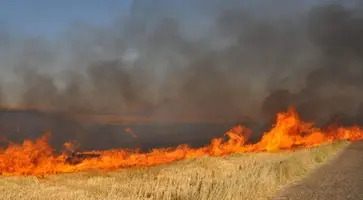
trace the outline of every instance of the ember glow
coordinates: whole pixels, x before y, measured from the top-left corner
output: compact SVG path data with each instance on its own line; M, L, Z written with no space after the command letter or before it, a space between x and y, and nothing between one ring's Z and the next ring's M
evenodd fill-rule
M277 114L277 121L274 127L270 131L266 132L262 138L258 143L252 144L248 143L248 138L251 133L250 130L240 125L234 127L226 133L229 139L218 138L212 139L211 144L201 148L191 148L186 145L181 145L176 148L153 149L150 153L141 153L136 150L122 149L118 149L103 151L84 152L80 154L75 154L70 157L66 152L57 156L47 142L47 140L50 134L46 134L34 142L30 141L24 141L22 145L10 143L7 149L0 150L0 175L31 175L40 176L50 174L84 171L93 169L112 170L122 168L141 166L150 166L168 163L187 158L194 158L207 155L212 156L221 156L236 153L271 151L292 149L295 148L306 148L329 142L340 140L349 140L353 141L363 139L363 131L359 126L349 127L343 127L331 126L324 130L313 127L313 123L307 123L300 120L298 115L292 107L286 112ZM66 143L64 152L72 151L73 143ZM72 162L68 162L70 158Z

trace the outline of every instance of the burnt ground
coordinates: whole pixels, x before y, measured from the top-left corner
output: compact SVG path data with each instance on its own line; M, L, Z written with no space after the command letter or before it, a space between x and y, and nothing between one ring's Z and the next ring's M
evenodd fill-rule
M252 124L247 122L215 123L181 124L173 123L128 123L110 124L81 122L71 118L67 114L57 113L49 113L36 110L11 110L0 110L0 146L5 147L9 141L20 143L26 139L33 140L42 136L47 131L51 131L50 144L57 150L61 150L65 142L71 141L75 141L78 145L77 151L101 150L117 148L139 148L143 151L147 151L152 148L169 147L175 147L181 144L188 144L193 147L199 147L210 143L211 139L217 137L221 137L233 126L239 123L246 125L249 127L254 128ZM137 136L137 138L132 137L125 129L130 128Z
M359 200L363 199L363 141L353 143L345 150L334 159L327 164L318 169L305 179L291 186L284 189L276 200L278 199L295 200Z

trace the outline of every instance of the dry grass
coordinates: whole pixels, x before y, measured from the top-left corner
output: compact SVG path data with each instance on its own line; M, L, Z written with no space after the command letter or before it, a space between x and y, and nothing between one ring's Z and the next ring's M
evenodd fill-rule
M83 200L88 199L116 200L141 199L196 200L200 199L204 200L211 199L220 200L239 199L268 199L278 191L281 186L300 179L337 152L348 145L348 142L340 142L309 149L304 149L293 152L265 153L236 154L225 157L206 157L181 161L172 164L140 169L126 169L108 173L96 172L91 172L57 175L47 177L39 180L33 177L0 177L0 198L12 200L19 199L79 199Z

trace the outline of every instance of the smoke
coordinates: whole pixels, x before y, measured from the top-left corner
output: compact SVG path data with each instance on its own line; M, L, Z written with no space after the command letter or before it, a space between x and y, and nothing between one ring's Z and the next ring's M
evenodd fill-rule
M258 118L260 105L267 89L276 85L290 72L302 65L300 54L307 56L305 52L309 49L302 26L297 24L301 17L275 7L268 9L271 5L265 1L244 3L237 1L227 1L223 3L219 1L191 1L179 2L159 1L151 3L135 0L132 5L129 16L115 21L111 27L95 27L79 22L70 25L67 30L54 39L44 38L16 38L4 54L6 69L16 69L15 77L5 85L18 93L17 101L21 104L55 107L59 109L86 110L97 112L113 112L123 114L137 113L160 117L196 116L203 117L237 118L243 115ZM300 11L300 5L297 0L296 5L284 2L293 10ZM190 10L189 15L180 11L184 8ZM15 88L14 79L19 80ZM14 97L7 97L13 103ZM266 10L263 14L258 8Z
M309 40L317 50L316 55L313 59L311 64L315 69L309 72L305 79L305 85L301 90L295 91L285 91L282 96L280 90L273 91L268 98L264 101L267 113L271 104L275 104L279 109L283 109L290 104L294 104L305 119L314 121L322 125L338 118L342 124L349 124L362 123L361 112L360 108L362 103L362 88L363 84L362 79L363 73L362 69L363 49L363 41L360 35L363 33L363 13L362 7L357 6L352 8L341 4L329 4L315 7L309 11L307 19L307 33Z
M80 22L73 23L63 32L54 38L15 36L5 28L0 28L0 50L2 77L2 91L1 102L50 107L55 108L65 113L72 112L111 113L123 115L145 115L162 120L190 116L207 120L211 118L234 122L246 115L268 124L278 111L283 111L290 105L296 106L305 119L324 123L339 115L349 116L350 121L362 121L362 72L363 41L360 37L363 31L362 10L357 7L352 8L351 3L331 3L290 0L270 2L266 0L250 1L203 1L172 1L160 0L151 2L139 0L133 0L128 16L116 20L108 27L97 27Z

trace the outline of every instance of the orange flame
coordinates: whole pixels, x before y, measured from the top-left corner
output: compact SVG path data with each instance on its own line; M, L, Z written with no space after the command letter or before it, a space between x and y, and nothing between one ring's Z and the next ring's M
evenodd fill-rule
M22 145L15 144L11 143L8 148L0 152L0 175L32 175L39 176L49 174L83 171L93 169L97 169L110 170L114 169L138 166L149 166L168 163L186 158L193 158L207 155L214 156L220 156L234 153L272 151L286 149L290 149L298 147L312 147L326 142L330 142L338 140L359 140L363 139L363 131L359 126L349 127L341 127L331 126L325 130L314 128L312 123L307 123L300 120L298 115L292 107L286 113L277 113L277 122L271 130L265 133L260 141L255 144L247 144L251 131L240 125L234 127L226 133L229 139L225 141L223 138L216 138L211 141L210 145L200 148L191 148L186 145L181 145L176 148L153 149L150 153L140 153L134 150L120 149L102 151L84 152L84 155L89 154L97 154L100 156L94 157L86 157L77 164L66 162L67 154L55 155L53 150L47 142L48 134L35 141L24 141ZM72 148L70 143L65 145L68 148Z

